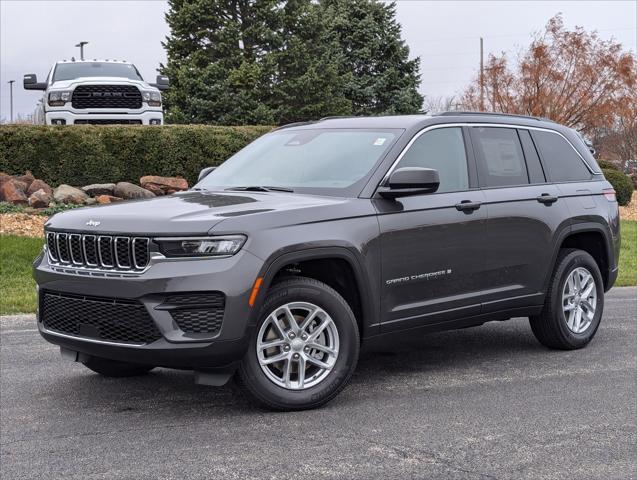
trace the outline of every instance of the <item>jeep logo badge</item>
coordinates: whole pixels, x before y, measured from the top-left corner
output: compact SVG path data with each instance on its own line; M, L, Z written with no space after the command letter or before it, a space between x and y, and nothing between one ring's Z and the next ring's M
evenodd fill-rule
M97 221L90 219L92 220L87 221L86 224L86 225L91 227L95 227L99 226L101 222Z

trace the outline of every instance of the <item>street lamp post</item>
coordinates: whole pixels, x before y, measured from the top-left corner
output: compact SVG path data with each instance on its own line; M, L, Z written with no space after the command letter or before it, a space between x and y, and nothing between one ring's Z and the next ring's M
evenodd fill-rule
M13 123L13 83L16 81L14 80L7 81L8 82L10 86L10 123Z
M90 42L85 41L81 41L76 45L74 46L80 48L80 58L83 62L84 58L84 45L88 44Z

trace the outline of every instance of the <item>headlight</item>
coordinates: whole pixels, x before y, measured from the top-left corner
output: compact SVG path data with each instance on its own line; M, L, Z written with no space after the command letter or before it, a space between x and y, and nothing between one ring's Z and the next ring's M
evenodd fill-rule
M230 256L236 254L241 248L246 241L246 237L242 235L232 235L234 236L212 237L174 238L158 238L154 240L159 244L161 253L168 257L198 257L221 256Z
M64 106L65 103L71 101L72 91L53 91L49 93L48 102L49 106Z
M142 91L142 97L143 101L147 103L150 106L161 106L161 94L157 91Z

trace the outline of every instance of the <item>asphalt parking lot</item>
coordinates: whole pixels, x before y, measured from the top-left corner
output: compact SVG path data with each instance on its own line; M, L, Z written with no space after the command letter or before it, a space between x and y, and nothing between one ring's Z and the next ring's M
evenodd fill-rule
M335 401L320 410L296 413L272 413L252 408L229 387L215 388L193 385L191 373L158 369L146 377L122 380L101 378L81 366L62 359L57 348L39 337L32 316L4 317L1 321L1 454L0 475L3 479L68 478L84 479L227 478L358 478L451 478L468 479L583 478L624 479L637 478L637 288L621 288L608 294L604 320L595 340L584 350L568 352L547 351L536 342L525 319L491 323L481 327L415 338L399 346L364 353L351 384Z

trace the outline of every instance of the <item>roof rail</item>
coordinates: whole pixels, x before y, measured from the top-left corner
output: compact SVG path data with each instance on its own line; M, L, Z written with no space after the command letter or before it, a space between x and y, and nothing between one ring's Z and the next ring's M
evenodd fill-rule
M299 126L308 125L316 123L316 121L303 121L299 122L295 122L287 124L282 125L273 129L272 131L275 131L289 128Z
M321 121L337 119L341 119L356 118L356 116L354 115L343 115L341 116L329 116L323 117L318 120L319 122Z
M435 114L435 116L461 116L465 115L488 116L494 116L509 117L526 119L530 119L540 121L546 121L550 122L555 123L553 120L541 117L530 116L518 114L514 114L493 112L467 111L446 111Z

